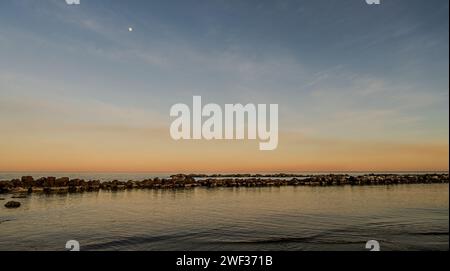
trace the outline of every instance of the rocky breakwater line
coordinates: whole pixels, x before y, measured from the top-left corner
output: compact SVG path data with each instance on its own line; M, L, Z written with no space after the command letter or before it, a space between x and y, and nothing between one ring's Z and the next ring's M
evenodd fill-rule
M258 178L254 177L246 178L206 178L198 182L203 186L210 187L253 187L276 186L327 186L350 185L385 185L408 184L420 184L443 183L448 183L449 179L449 174L434 174L412 175L393 175L395 174L377 175L373 174L357 176L343 175L339 175L329 174L331 175L301 176L280 179L278 178Z
M0 194L13 194L13 198L17 198L26 197L26 194L35 193L72 193L104 190L111 191L115 191L131 189L168 189L202 187L249 187L292 186L326 186L349 185L383 185L416 184L448 183L449 178L449 174L431 174L409 175L381 174L372 174L357 176L343 175L327 175L305 176L298 175L297 177L282 178L272 177L267 178L253 177L204 177L198 180L191 175L177 174L165 179L156 178L139 181L130 180L128 181L112 181L88 180L63 178L47 177L40 178L35 180L32 176L25 176L20 179L16 179L8 181L0 181Z

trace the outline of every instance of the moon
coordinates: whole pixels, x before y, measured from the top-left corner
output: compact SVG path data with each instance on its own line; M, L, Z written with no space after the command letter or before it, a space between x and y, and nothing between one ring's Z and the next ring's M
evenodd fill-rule
M134 30L132 29L134 28L130 27L128 29L129 32L132 32Z

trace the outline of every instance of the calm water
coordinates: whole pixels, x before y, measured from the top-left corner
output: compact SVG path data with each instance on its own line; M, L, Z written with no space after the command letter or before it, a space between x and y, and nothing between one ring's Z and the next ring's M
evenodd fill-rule
M269 188L220 188L216 189L198 188L187 190L139 190L116 192L105 192L62 195L42 195L34 194L25 199L19 199L23 205L17 209L7 209L2 206L11 195L0 195L7 199L0 201L0 250L63 250L67 240L75 239L80 242L82 250L364 250L365 241L372 239L380 241L382 250L449 250L449 188L448 184L416 185L346 187L291 187Z

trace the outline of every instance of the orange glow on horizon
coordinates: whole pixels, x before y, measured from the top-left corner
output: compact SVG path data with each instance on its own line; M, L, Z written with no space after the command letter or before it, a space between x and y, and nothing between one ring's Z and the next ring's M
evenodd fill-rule
M176 142L166 139L136 140L127 143L116 141L117 139L103 140L102 144L92 144L92 140L81 140L77 143L59 142L46 142L36 139L32 142L24 142L20 145L1 143L0 171L25 171L94 172L180 172L184 173L223 172L250 173L255 172L306 172L367 171L448 171L449 155L449 144L408 144L377 142L362 142L315 140L282 141L278 150L266 152L255 150L255 142L228 142L186 141Z

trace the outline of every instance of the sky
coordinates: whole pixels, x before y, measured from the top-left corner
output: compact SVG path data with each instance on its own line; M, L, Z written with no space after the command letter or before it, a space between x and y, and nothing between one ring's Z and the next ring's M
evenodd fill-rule
M0 171L123 171L170 172L420 171L449 170L449 2L445 0L381 0L381 5L367 5L364 0L245 1L229 0L190 1L82 0L80 5L67 5L64 0L1 0L0 5ZM173 140L170 136L170 107L177 103L191 104L193 95L201 95L204 103L279 104L279 145L275 151L259 151L259 140Z

